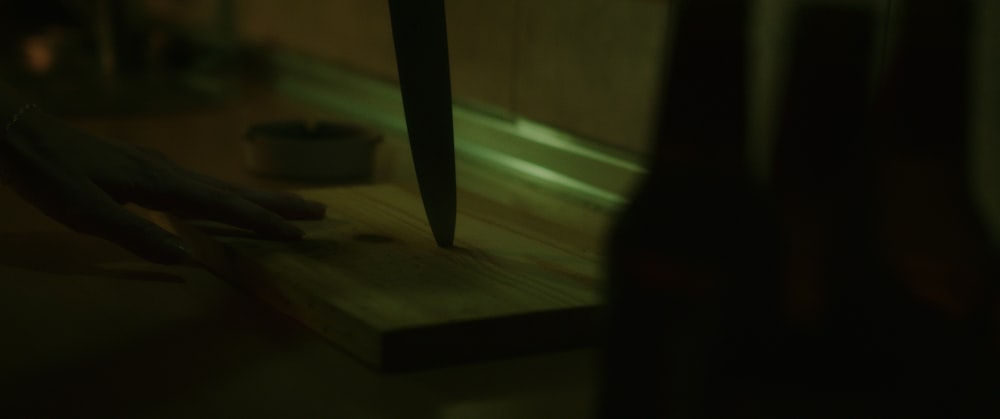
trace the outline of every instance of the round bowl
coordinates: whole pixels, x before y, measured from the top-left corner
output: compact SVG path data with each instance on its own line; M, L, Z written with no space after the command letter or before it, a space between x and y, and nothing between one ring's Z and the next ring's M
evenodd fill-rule
M381 133L361 126L331 122L321 122L310 124L304 121L281 121L253 125L248 129L243 146L245 167L253 173L267 177L291 180L320 181L354 181L370 179L373 171L375 146L382 140Z

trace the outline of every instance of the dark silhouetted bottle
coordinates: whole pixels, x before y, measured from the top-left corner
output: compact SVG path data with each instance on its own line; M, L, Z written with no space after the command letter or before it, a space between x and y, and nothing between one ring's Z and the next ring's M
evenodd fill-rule
M831 2L802 2L793 9L786 70L773 150L771 181L765 185L754 184L747 169L748 26L751 1L693 0L672 2L673 40L664 75L660 118L649 173L618 220L606 248L609 303L601 418L769 417L994 417L997 376L995 253L971 201L968 176L969 24L973 1L872 1L869 8ZM880 20L877 8L890 12Z

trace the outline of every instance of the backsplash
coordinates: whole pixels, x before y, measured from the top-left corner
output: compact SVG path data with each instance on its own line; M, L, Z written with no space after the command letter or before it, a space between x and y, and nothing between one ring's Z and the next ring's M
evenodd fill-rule
M519 0L492 2L461 0L447 0L447 6L453 85L456 101L502 116L522 116L626 151L641 152L648 146L666 28L667 6L665 2L597 0ZM301 53L353 70L394 82L396 69L386 1L362 0L240 0L147 0L169 15L172 3L177 11L173 15L194 25L211 23L211 15L204 10L232 8L231 26L240 41Z

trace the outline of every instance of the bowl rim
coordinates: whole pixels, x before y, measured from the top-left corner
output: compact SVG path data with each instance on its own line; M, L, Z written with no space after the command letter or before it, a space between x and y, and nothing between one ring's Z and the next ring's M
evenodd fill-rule
M322 142L359 140L377 142L382 139L383 133L369 127L358 124L346 122L327 120L290 119L252 124L248 127L243 137L247 142L268 141ZM331 132L343 133L341 135L323 135L318 132L324 128ZM290 132L300 128L301 132Z

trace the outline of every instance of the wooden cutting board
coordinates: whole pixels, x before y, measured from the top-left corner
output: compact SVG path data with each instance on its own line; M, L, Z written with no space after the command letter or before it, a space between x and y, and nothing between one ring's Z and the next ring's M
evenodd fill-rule
M255 294L378 370L393 371L474 361L576 347L593 343L598 330L598 265L594 258L489 219L459 210L454 248L436 247L418 196L397 186L364 186L306 191L304 197L328 204L327 219L297 224L308 233L303 241L283 243L197 228L195 224L159 216L158 221L194 244L198 257L215 273L252 290Z

